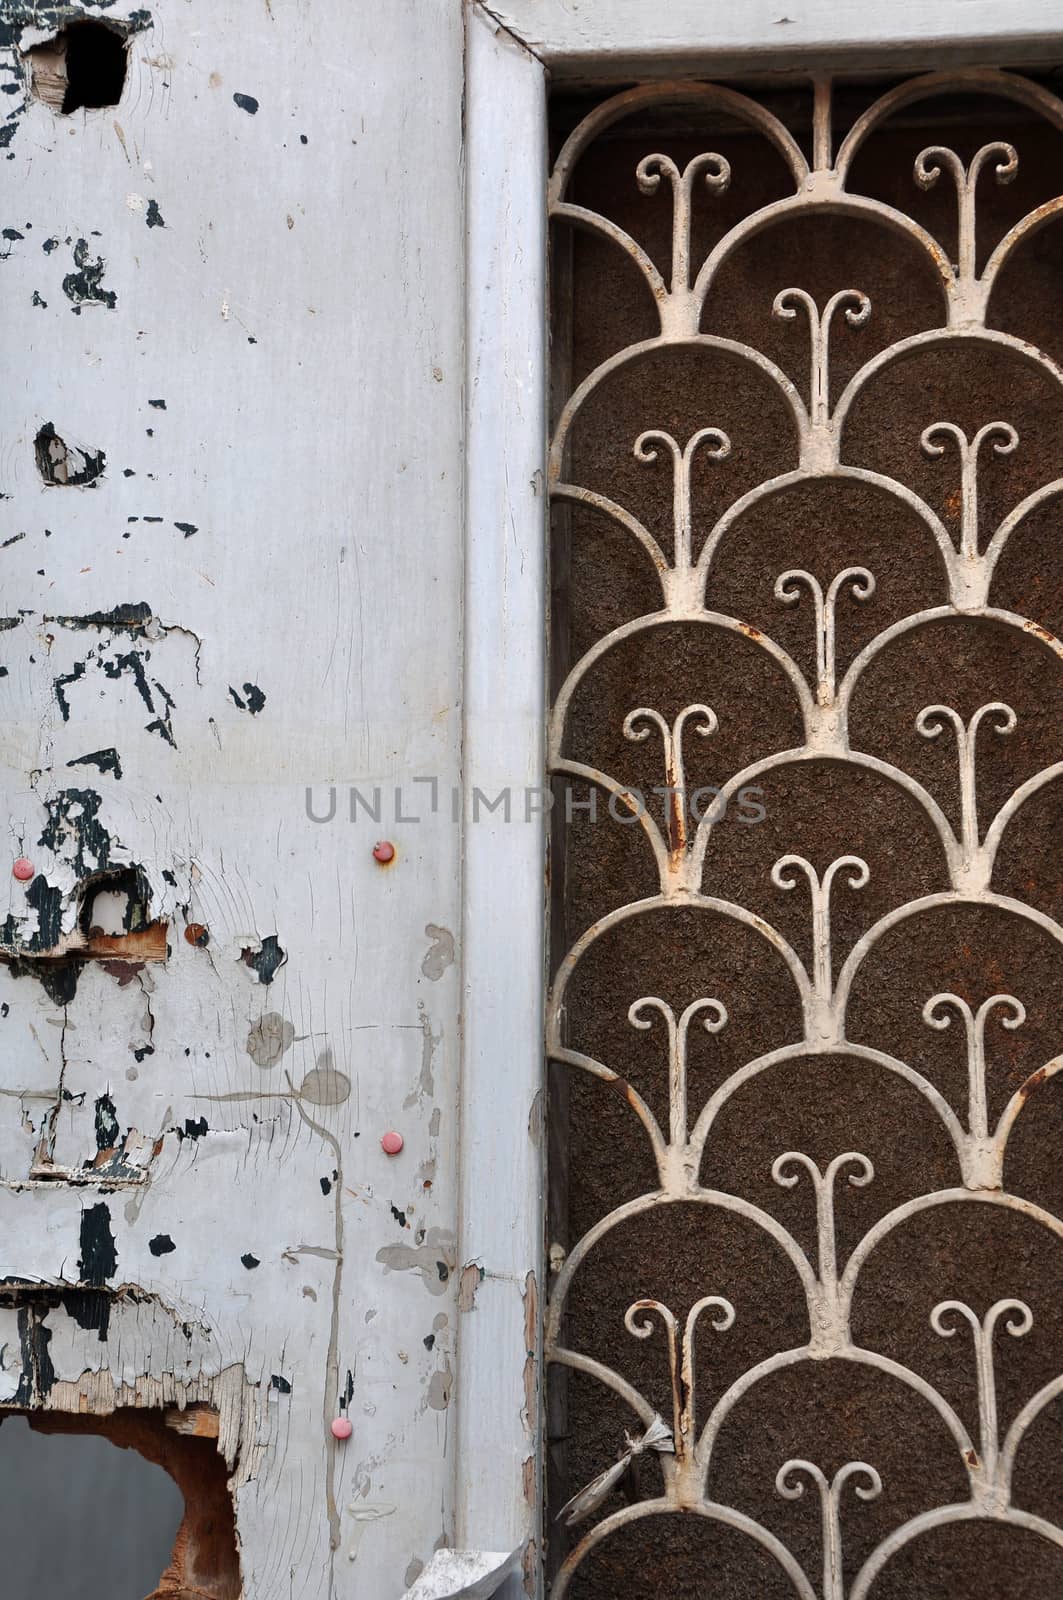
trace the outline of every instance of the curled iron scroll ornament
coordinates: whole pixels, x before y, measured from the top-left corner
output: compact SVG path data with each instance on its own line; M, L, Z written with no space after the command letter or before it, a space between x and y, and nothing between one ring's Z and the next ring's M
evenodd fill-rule
M930 684L913 731L955 761L954 795L932 795L918 772L861 751L852 741L851 704L867 670L885 652L946 619L993 624L1063 665L1063 644L1041 625L989 601L1000 558L1025 519L1063 494L1063 478L1039 483L991 527L981 510L1001 458L1026 455L1006 408L970 431L947 415L924 427L912 452L941 485L948 521L906 481L907 461L891 476L846 461L846 430L858 399L890 364L964 340L1024 362L1063 393L1063 372L1043 350L987 324L990 300L1016 250L1063 211L1063 195L1017 221L991 248L978 208L1020 171L1021 141L986 140L966 162L947 144L926 144L906 174L913 191L955 192L955 259L906 211L855 191L852 163L870 135L897 110L952 91L1010 100L1063 131L1063 104L1039 85L1008 73L972 70L914 78L887 92L836 139L829 82L814 85L811 164L786 126L754 98L712 84L647 86L600 105L566 141L550 184L554 220L596 233L633 263L657 307L658 333L606 358L562 404L551 443L549 483L555 502L592 508L634 541L660 585L660 608L615 627L571 666L551 713L547 754L553 771L586 779L623 804L632 793L618 776L567 753L566 732L577 693L612 649L664 625L685 623L755 643L781 675L801 717L803 741L726 777L718 807L691 809L686 774L691 742L726 732L726 710L707 684L696 684L667 711L639 704L625 714L622 735L657 760L665 799L663 828L648 811L638 818L659 875L659 892L605 914L561 958L548 1005L550 1058L620 1088L652 1151L657 1188L615 1207L565 1252L546 1316L547 1359L598 1381L630 1410L634 1426L612 1462L562 1510L579 1532L560 1564L551 1595L564 1600L585 1562L621 1528L680 1509L733 1530L776 1565L800 1600L873 1600L877 1578L908 1545L936 1529L985 1519L1063 1548L1063 1529L1015 1501L1015 1460L1032 1426L1063 1393L1063 1372L1026 1398L1010 1420L999 1415L997 1367L1036 1326L1020 1280L984 1310L956 1297L926 1305L924 1326L969 1363L978 1423L974 1430L924 1373L854 1340L853 1300L873 1252L911 1220L960 1204L1019 1219L1063 1248L1063 1221L1005 1186L1007 1145L1021 1117L1035 1115L1035 1091L1063 1069L1063 1056L1039 1063L991 1109L1001 1029L1026 1033L1028 994L934 992L911 996L914 1014L963 1054L965 1093L952 1100L914 1063L850 1037L850 1002L861 970L892 931L924 913L974 905L1022 921L1063 953L1063 927L1041 909L992 889L999 847L1023 805L1063 774L1063 759L1027 777L989 817L979 776L980 744L1015 734L1021 719L992 683L974 709ZM967 1497L895 1521L854 1571L845 1532L864 1502L889 1503L890 1474L870 1455L827 1469L812 1449L771 1464L770 1483L779 1499L819 1506L819 1565L804 1566L770 1529L731 1504L711 1473L721 1431L746 1395L775 1373L829 1356L898 1382L947 1430L968 1485ZM699 1375L714 1368L705 1351L695 1365L695 1337L738 1340L751 1308L710 1282L688 1307L634 1292L623 1323L633 1341L665 1340L671 1395L643 1394L619 1369L565 1343L565 1307L574 1282L602 1241L648 1211L680 1201L743 1219L778 1247L807 1313L808 1340L760 1361L716 1394L697 1394ZM713 1185L714 1136L732 1098L782 1065L837 1053L902 1079L946 1132L954 1157L955 1183L888 1208L845 1254L837 1219L877 1186L872 1159L856 1148L819 1158L797 1148L778 1151L768 1170L777 1192L811 1197L815 1247L806 1249L772 1209ZM566 1034L566 994L582 959L600 939L643 916L676 907L705 910L758 938L781 960L800 1004L801 1037L736 1066L697 1104L691 1092L689 1046L717 1052L733 1030L710 982L669 999L640 992L625 1017L665 1085L666 1119L609 1063L578 1049ZM835 931L839 898L867 890L873 871L839 831L835 858L819 862L788 849L767 870L758 912L727 899L711 876L721 808L739 787L785 765L825 759L851 764L898 788L923 812L942 850L941 888L885 912L844 950ZM873 620L880 575L858 564L821 575L796 564L776 574L772 600L808 619L814 667L807 673L771 634L705 604L720 549L744 513L796 484L828 478L869 486L919 521L940 557L944 598L847 647L855 606ZM743 441L722 430L707 393L705 415L685 438L663 419L621 443L647 472L669 473L672 542L656 537L631 507L572 476L570 440L584 404L616 373L664 349L715 348L743 362L777 392L797 437L792 467L744 492L709 524L700 515L694 477L725 470ZM942 294L941 325L876 351L867 342L878 323L873 297L858 287L823 296L797 279L763 307L763 317L808 328L808 384L750 345L700 331L705 300L725 263L748 238L818 208L824 215L864 217L921 249ZM794 189L728 228L700 262L694 258L694 212L742 182L738 165L710 148L682 164L655 150L642 155L631 174L642 205L671 205L671 260L662 268L623 227L572 199L572 172L594 137L625 116L673 102L713 107L765 137L785 163ZM635 1458L651 1452L660 1463L661 1493L619 1508L611 1495ZM800 898L808 929L804 957L769 920L772 896ZM867 357L843 386L831 379L831 352L838 338Z

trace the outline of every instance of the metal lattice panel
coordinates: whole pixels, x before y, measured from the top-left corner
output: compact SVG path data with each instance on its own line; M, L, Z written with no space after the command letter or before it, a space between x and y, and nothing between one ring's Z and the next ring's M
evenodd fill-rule
M915 78L837 114L831 84L814 84L804 121L723 86L651 86L615 96L582 120L559 152L549 194L575 332L549 459L566 654L549 725L549 763L562 791L598 801L570 811L547 1036L569 1173L555 1211L547 1336L564 1491L554 1508L555 1600L697 1592L822 1600L1063 1594L1063 1097L1063 884L1057 871L1063 694L1063 319L1059 299L1063 104L1037 83L1007 73L974 71Z

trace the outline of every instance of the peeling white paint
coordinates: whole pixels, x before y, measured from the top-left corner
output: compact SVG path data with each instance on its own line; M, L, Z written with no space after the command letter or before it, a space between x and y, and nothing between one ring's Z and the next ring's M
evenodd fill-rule
M497 1594L502 1583L518 1570L522 1552L519 1548L511 1552L441 1550L436 1552L423 1572L403 1596L403 1600L489 1600Z
M36 1398L42 1408L105 1415L117 1406L214 1408L234 1488L245 1600L382 1600L401 1594L408 1565L455 1537L453 1431L440 1401L453 1354L435 1320L453 1316L459 995L454 954L424 931L460 925L460 833L447 814L392 828L399 858L387 872L372 859L373 824L309 820L305 790L334 780L390 791L420 773L460 787L460 720L436 715L461 699L460 634L428 620L460 610L462 396L431 373L463 361L462 8L457 0L323 1L272 0L272 16L195 0L148 0L153 25L133 31L121 104L68 117L22 92L2 97L3 224L19 232L3 265L13 383L5 389L0 447L0 742L5 843L36 868L27 890L0 858L0 1276L19 1284L0 1303L0 1403L12 1404L26 1375L18 1322L37 1285L52 1375ZM89 877L139 871L150 917L166 924L159 960L72 959ZM41 482L33 442L46 422L60 439L106 453L106 471L89 487ZM68 1290L98 1291L110 1307L105 1339L63 1307ZM25 946L38 936L72 991L47 990ZM120 943L124 897L108 888L91 920ZM426 1251L432 1263L388 1266L390 1250ZM402 201L403 172L417 173L418 205ZM386 1157L380 1136L400 1130L404 1153ZM115 0L107 23L130 18L135 0ZM330 1433L338 1415L355 1425L346 1443ZM87 1269L86 1227L104 1243Z

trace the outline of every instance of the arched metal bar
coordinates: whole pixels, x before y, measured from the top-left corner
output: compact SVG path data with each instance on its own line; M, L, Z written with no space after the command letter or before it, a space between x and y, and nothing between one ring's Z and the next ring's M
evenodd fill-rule
M943 810L926 789L900 769L875 757L851 750L846 743L833 750L828 747L806 746L773 754L741 770L721 787L718 801L699 823L693 849L692 874L703 879L705 858L713 830L719 825L711 813L722 802L727 803L739 790L767 772L786 765L823 761L859 766L875 772L901 789L921 806L937 832L950 872L954 869L958 848L955 834Z
M994 249L984 267L981 276L987 311L1000 273L1013 254L1022 244L1063 213L1063 195L1047 202L1028 214L1012 227Z
M632 1409L644 1426L650 1426L656 1414L655 1410L627 1380L603 1363L593 1358L561 1346L556 1346L545 1352L549 1364L564 1366L596 1379L610 1389Z
M1033 345L1001 331L975 326L927 330L900 341L870 359L849 381L834 410L834 424L840 438L844 441L844 427L853 404L870 379L889 366L935 345L952 344L960 340L982 342L1009 350L1046 373L1063 389L1063 370L1043 352Z
M799 469L772 478L748 491L732 504L720 517L703 544L697 564L707 581L717 551L723 539L743 514L760 501L800 484L824 480L851 481L881 489L902 502L921 519L935 540L947 580L955 549L944 524L934 511L909 487L890 477L865 468L836 464L829 468Z
M550 1036L547 1043L547 1053L550 1060L582 1070L606 1083L617 1086L636 1114L647 1133L662 1183L665 1163L665 1143L659 1123L642 1095L624 1078L594 1058L559 1043L556 1019L551 1019Z
M1016 1457L1029 1428L1048 1405L1063 1393L1063 1374L1043 1385L1020 1410L1009 1427L1000 1455L999 1464L1002 1482L1006 1492L1010 1495Z
M1063 927L1036 909L1010 897L999 895L987 889L977 893L954 892L925 896L897 908L883 916L854 946L841 969L836 988L836 1005L844 1017L853 980L864 959L881 937L896 925L927 910L947 906L987 906L1013 914L1039 927L1063 947Z
M832 1358L874 1368L897 1380L929 1402L946 1425L964 1462L973 1448L971 1438L957 1414L940 1393L918 1374L889 1358L859 1346L849 1345L833 1354ZM724 1424L738 1402L765 1377L807 1360L818 1359L808 1345L767 1358L739 1378L718 1401L703 1430L698 1445L698 1459L703 1466L706 1483L711 1466L712 1451Z
M696 1192L675 1196L660 1191L640 1196L611 1211L585 1233L569 1253L555 1283L547 1311L545 1337L548 1350L558 1341L563 1308L576 1273L589 1253L605 1235L630 1218L667 1205L702 1205L728 1212L757 1227L777 1244L795 1270L810 1303L816 1292L816 1279L807 1257L790 1232L768 1212L739 1196L711 1189L701 1189Z
M1030 80L1002 71L982 67L932 73L910 79L887 92L859 117L842 142L837 154L834 170L843 183L847 180L854 158L870 133L896 111L939 94L960 90L1008 99L1037 112L1056 128L1063 130L1063 101Z
M555 500L570 503L584 505L610 518L633 535L649 556L665 594L664 576L670 571L670 564L656 539L635 516L610 498L592 490L573 484L560 482L553 487L552 496Z
M1012 1508L993 1514L973 1501L935 1508L912 1519L890 1534L867 1559L854 1580L849 1600L866 1600L873 1584L886 1564L906 1545L933 1529L965 1521L982 1520L1018 1527L1037 1534L1063 1549L1063 1531L1037 1516Z
M962 1160L964 1131L954 1111L940 1091L920 1073L896 1057L869 1047L843 1040L840 1044L825 1046L813 1041L804 1041L777 1049L755 1059L730 1075L714 1092L704 1106L691 1132L690 1143L700 1165L703 1158L705 1146L717 1116L737 1091L753 1079L777 1065L788 1060L811 1059L841 1054L881 1066L910 1084L931 1106L952 1142L958 1158Z
M887 646L911 631L941 621L956 621L962 618L974 617L1018 631L1030 637L1063 662L1063 644L1040 625L1016 613L985 605L962 613L949 605L920 611L900 620L871 641L852 662L838 690L838 699L847 716L854 691L865 668Z
M549 478L551 487L561 479L564 454L570 429L586 398L596 390L603 381L617 371L664 350L674 351L678 348L716 350L735 356L761 371L772 381L787 404L794 422L798 444L803 440L808 425L805 407L795 386L776 364L752 347L733 340L713 335L693 334L670 340L658 337L629 345L603 362L583 380L566 402L556 427L549 454Z
M894 232L916 243L924 252L941 288L943 309L947 312L954 281L951 265L941 247L929 232L896 208L870 197L849 194L839 187L820 183L806 192L771 203L742 220L715 245L698 271L694 286L695 301L702 309L718 271L731 254L750 238L793 215L806 217L811 213L840 216L855 215L878 221Z
M669 853L659 828L642 796L637 807L630 802L631 789L598 769L585 764L565 759L551 764L553 774L580 778L626 804L632 813L631 821L643 829L653 851L662 894L667 894L670 874Z
M640 86L623 92L602 103L581 121L562 147L551 176L547 200L552 207L564 200L568 183L578 159L598 135L625 118L650 106L699 104L729 112L738 120L749 124L762 133L782 156L797 187L803 185L808 176L808 163L796 140L781 121L748 96L716 84L701 82L678 81Z
M613 1514L594 1527L570 1554L560 1569L552 1591L553 1600L564 1600L574 1573L589 1553L619 1528L655 1515L666 1514L681 1510L689 1514L722 1524L736 1531L746 1534L771 1554L793 1584L797 1600L818 1600L805 1573L788 1549L762 1525L735 1509L709 1502L678 1505L666 1498L637 1503Z
M1063 1241L1063 1222L1042 1208L1019 1197L997 1191L953 1188L919 1196L896 1207L871 1228L851 1254L841 1278L840 1289L846 1309L850 1312L860 1273L869 1256L896 1227L925 1211L946 1205L959 1203L992 1205L1025 1216L1038 1223Z
M559 202L551 208L551 216L554 220L567 222L585 231L597 234L617 245L638 268L655 302L659 303L667 294L667 287L659 270L647 253L629 233L610 219L587 208L568 202Z
M699 894L688 894L681 898L658 894L616 908L585 931L566 954L555 977L547 1012L547 1028L551 1029L563 1006L568 982L586 951L598 938L630 918L661 909L671 910L677 907L707 910L731 918L759 934L783 959L791 974L806 1017L809 1013L813 998L808 976L803 964L787 941L765 920L735 903Z
M1034 775L1013 792L994 818L986 834L984 848L990 867L992 871L1001 841L1008 825L1022 806L1043 787L1063 776L1063 762L1056 762Z
M1063 494L1063 477L1044 485L1027 496L1007 515L993 535L985 549L982 560L985 571L985 586L987 594L992 581L997 564L1013 532L1030 513L1059 496Z
M1008 1142L1016 1122L1028 1104L1032 1095L1042 1086L1063 1071L1063 1055L1044 1064L1025 1080L1010 1098L999 1118L994 1133L994 1143L999 1151L1002 1166L1006 1159Z
M595 644L570 671L552 709L547 736L547 762L552 767L562 759L561 747L568 708L576 689L588 671L610 650L625 639L642 630L685 622L694 622L742 636L756 645L781 667L794 690L806 731L813 722L813 704L806 680L791 657L770 638L737 619L716 612L700 611L685 616L663 611L633 619L611 631Z

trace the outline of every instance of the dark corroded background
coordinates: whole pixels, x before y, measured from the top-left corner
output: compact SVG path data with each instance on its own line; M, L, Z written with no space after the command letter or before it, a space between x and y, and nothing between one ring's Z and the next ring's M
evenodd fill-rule
M809 1457L830 1474L851 1458L876 1464L885 1487L876 1502L846 1501L846 1581L889 1530L925 1508L967 1498L967 1479L943 1424L914 1392L873 1370L836 1361L800 1364L756 1385L723 1428L708 1489L778 1532L819 1585L820 1513L811 1490L793 1503L775 1493L775 1472L789 1456ZM671 1418L664 1340L633 1340L622 1315L637 1297L658 1296L680 1317L701 1294L726 1294L738 1312L730 1332L698 1334L699 1416L749 1366L808 1338L803 1294L782 1252L748 1223L708 1206L676 1202L616 1227L590 1254L570 1295L564 1342L617 1368ZM873 1159L874 1183L837 1194L840 1261L879 1217L908 1198L960 1182L952 1145L923 1098L889 1071L841 1053L783 1065L744 1086L725 1107L707 1150L701 1181L752 1199L785 1223L815 1260L811 1185L780 1189L769 1176L775 1156L799 1148L821 1163L851 1148ZM981 1313L1001 1296L1026 1298L1036 1319L1026 1339L996 1341L1002 1433L1031 1394L1063 1366L1063 1249L1040 1227L986 1206L962 1203L911 1219L872 1253L855 1299L854 1338L925 1375L978 1431L970 1337L938 1338L927 1321L936 1302L956 1295ZM723 999L731 1019L722 1034L690 1033L690 1115L722 1079L752 1057L800 1038L800 1007L783 963L759 937L711 913L673 906L626 921L591 948L567 993L568 1042L625 1075L667 1121L664 1027L634 1031L626 1010L639 996L660 995L677 1011L702 994ZM928 1030L921 1007L934 991L955 990L973 1005L1002 990L1021 998L1029 1018L1015 1033L991 1020L987 1038L990 1119L1034 1069L1063 1048L1063 950L1029 923L977 906L927 911L880 940L852 990L848 1037L909 1061L965 1116L966 1068L960 1028ZM822 868L844 852L866 858L869 886L834 894L834 966L886 910L949 886L940 844L924 813L896 786L866 770L824 761L782 766L761 781L766 820L750 826L731 812L709 845L703 890L762 913L809 959L808 891L773 888L771 864L793 850ZM888 493L862 484L803 480L739 518L716 553L706 603L772 635L812 674L811 604L781 607L772 586L785 568L808 567L825 587L843 565L869 566L878 586L865 605L843 596L838 609L839 670L891 622L948 600L942 561L924 524ZM972 619L945 619L899 638L867 670L852 703L852 746L900 765L928 789L959 827L955 741L916 734L917 710L940 700L968 715L988 700L1006 700L1019 716L1011 738L982 731L978 794L982 827L1018 784L1059 757L1063 672L1038 638ZM700 426L724 428L734 447L725 462L699 456L692 476L695 549L720 513L750 487L798 465L792 422L772 383L733 355L702 349L661 350L604 381L574 425L567 477L625 505L671 548L671 462L638 465L631 448L641 429L666 428L682 443ZM622 719L634 706L654 706L670 722L687 703L708 702L720 719L715 736L686 739L688 785L720 784L752 760L802 743L797 704L781 671L750 641L692 623L639 631L589 671L574 699L563 753L647 790L664 782L659 738L626 742ZM933 347L890 366L863 390L844 435L842 459L910 484L959 536L958 458L926 459L918 440L928 423L1010 421L1021 441L1010 457L982 456L982 530L990 529L1029 492L1063 473L1063 394L1028 362L984 343ZM755 236L734 252L709 292L702 327L763 350L808 392L808 322L771 319L775 293L799 284L819 301L850 286L870 295L873 315L861 329L835 321L832 396L873 353L945 320L934 269L915 245L871 221L808 215ZM966 163L983 143L1006 137L1020 152L1017 182L979 185L979 261L1021 215L1063 190L1063 138L1003 103L940 101L869 139L849 186L904 209L955 255L955 191L946 176L927 194L912 181L913 159L928 144L950 144ZM761 138L684 110L680 120L620 124L582 158L572 198L618 221L669 271L671 191L640 195L634 168L652 150L684 163L705 149L726 155L734 176L723 198L695 190L694 262L747 213L792 191L782 161ZM572 1583L573 1600L717 1595L732 1600L788 1597L791 1585L747 1539L701 1519L675 1515L639 1523L601 1546ZM552 1238L568 1248L613 1207L657 1186L648 1145L622 1094L577 1071L555 1076ZM874 1600L1044 1600L1063 1592L1063 1555L1030 1535L967 1523L916 1541L877 1581ZM622 529L585 508L566 507L556 520L559 673L615 626L661 605L649 560ZM556 342L565 393L611 354L658 331L653 303L638 273L613 245L562 229L555 243ZM643 832L606 820L603 794L596 826L577 812L555 866L554 963L594 919L658 888ZM612 1462L633 1419L619 1399L587 1377L554 1372L551 1454L554 1506ZM1056 222L1020 250L1001 278L988 321L1063 359L1063 228ZM990 602L1063 629L1063 510L1051 502L1017 530L997 570ZM1005 836L992 886L1063 918L1059 783L1030 801ZM1007 1188L1057 1213L1063 1210L1063 1076L1043 1085L1014 1130L1004 1175ZM1063 1510L1063 1403L1044 1411L1019 1453L1014 1496L1022 1507L1057 1520ZM660 1481L652 1458L640 1467L643 1497ZM554 1524L555 1568L567 1538ZM855 90L850 114L873 95Z

